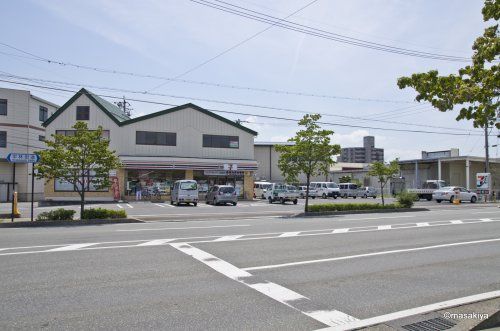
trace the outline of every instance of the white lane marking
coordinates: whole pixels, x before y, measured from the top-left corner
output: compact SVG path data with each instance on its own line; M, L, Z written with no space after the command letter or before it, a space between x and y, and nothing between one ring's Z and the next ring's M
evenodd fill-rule
M84 244L74 244L57 248L51 249L46 252L70 251L75 250L82 248L98 244L99 243L86 243Z
M174 208L176 207L174 205L165 203L164 206Z
M479 219L484 222L490 222L494 220L487 218L483 219Z
M347 233L349 230L349 228L341 228L337 229L332 230L332 232L330 233L334 234L343 233Z
M154 205L164 208L165 208L165 205L160 204L156 203L154 203Z
M484 300L500 297L500 291L493 291L459 298L440 302L432 304L409 309L387 314L353 322L342 326L325 328L319 330L327 330L331 331L342 330L349 330L367 327L383 323L390 321L420 314L428 313L434 311L462 305Z
M247 271L256 270L270 269L293 266L304 265L318 263L330 262L337 261L359 258L376 256L400 253L419 251L442 248L459 246L495 242L500 241L500 238L496 238L494 239L488 239L472 241L462 242L458 242L446 244L428 246L411 248L394 250L383 251L361 254L322 259L302 261L279 264L242 268L242 269Z
M484 211L474 213L476 214L489 214L487 213L497 214L499 213L498 209L497 211Z
M269 239L280 239L284 238L279 236L282 232L276 233L257 233L240 235L241 239L236 239L233 241L243 241ZM211 235L209 236L198 236L173 238L174 240L191 243L211 243L215 240L222 237L219 235ZM295 237L325 235L331 235L331 232L307 233L307 232L330 231L334 229L323 229L321 230L315 230L303 231ZM1 250L11 250L35 248L54 247L66 246L75 244L58 244L56 245L35 246L23 247L15 247L1 248ZM50 252L50 250L39 250L35 251L28 251L16 252L0 253L0 256L29 254ZM89 250L100 249L117 248L136 247L138 244L133 244L129 245L105 247L101 246L97 247L87 247L78 250ZM130 243L141 243L151 240L129 240L127 241L117 241L101 242L96 244L102 245L105 244ZM379 231L377 227L375 230L365 229L356 230L358 228L351 228L347 230L355 230L343 233L354 233ZM417 228L415 224L410 223L409 226L401 226L396 228L392 228L392 230L408 229ZM445 221L437 221L438 224L431 224L432 227L454 225L451 223L441 223ZM459 223L465 225L485 223L480 220L473 220L475 221ZM489 220L489 222L500 222L500 218L499 220ZM263 236L259 237L254 238L254 236ZM363 229L367 227L359 227Z
M154 240L139 244L137 246L141 247L142 246L153 246L162 245L171 241L176 240L174 239L156 239L158 240Z
M255 282L255 276L239 268L204 251L184 243L172 243L171 246L201 262L216 271L225 276L257 291L275 300L308 316L328 326L339 326L359 320L351 316L336 310L302 310L295 307L294 302L300 300L301 306L305 305L304 300L310 303L310 299L296 292L275 283L265 281Z
M280 235L278 236L281 237L291 237L296 236L300 234L300 232L285 232Z
M452 224L463 224L463 221L459 220L453 220L449 222Z
M221 241L233 241L239 238L243 237L243 235L231 235L227 236L223 236L216 239L214 241L218 242Z
M378 226L378 230L391 230L391 225L380 225L382 226Z
M128 207L133 209L134 207L132 205L128 204L126 204Z
M133 232L148 231L169 230L173 230L194 229L199 229L220 228L239 227L243 227L252 226L248 224L242 224L240 225L229 225L203 226L195 227L197 226L191 227L183 227L171 228L167 227L157 228L137 229L133 229L115 230L118 232Z
M431 225L427 222L422 222L420 223L416 223L417 227L420 227L429 226Z
M116 204L116 205L118 208L123 209L123 206L119 205L121 204Z

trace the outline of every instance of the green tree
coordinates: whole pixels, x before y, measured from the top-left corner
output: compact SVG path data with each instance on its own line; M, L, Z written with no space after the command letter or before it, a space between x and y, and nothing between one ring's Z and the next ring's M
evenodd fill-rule
M327 174L331 165L334 163L333 156L340 154L340 146L330 144L330 137L334 132L331 130L323 130L317 123L322 116L318 114L306 114L298 123L303 129L299 130L293 138L288 139L289 142L293 142L293 145L279 145L275 146L276 151L280 153L280 157L278 162L278 166L288 182L298 182L298 175L302 173L306 175L306 189L305 212L308 211L310 177Z
M343 176L342 175L339 179L339 182L342 183L347 183L351 182L351 176L347 175Z
M380 185L381 190L382 204L385 205L383 189L389 180L391 178L399 172L399 168L398 159L392 161L388 164L384 164L383 162L375 162L372 164L368 173L370 176L374 176L378 178Z
M120 162L114 151L109 150L109 139L102 139L102 126L95 130L88 130L87 124L83 122L77 122L73 127L75 134L71 136L56 135L52 135L53 140L46 140L45 142L49 149L39 152L41 158L36 167L38 171L37 178L44 178L48 180L63 180L73 185L74 189L80 196L81 200L80 205L81 211L81 215L83 215L85 201L85 193L91 185L97 189L108 188L110 184L109 177L109 170L120 168Z
M450 111L459 106L460 110L456 120L473 120L474 127L486 127L496 125L500 130L500 123L495 123L499 107L500 91L500 70L498 62L500 51L500 38L497 24L485 29L484 34L476 39L472 48L474 52L471 64L459 69L458 73L440 77L437 70L432 70L426 73L416 73L408 77L400 77L397 83L400 89L412 86L418 93L416 100L430 102L432 106L443 112ZM484 21L494 20L498 21L500 17L500 0L486 0L482 12Z

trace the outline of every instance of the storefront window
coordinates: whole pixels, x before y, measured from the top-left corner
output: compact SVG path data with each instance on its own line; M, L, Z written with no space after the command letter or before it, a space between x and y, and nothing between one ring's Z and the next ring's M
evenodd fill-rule
M185 170L134 170L126 170L126 195L135 195L136 191L136 186L140 181L142 190L148 190L150 193L157 189L161 195L169 195L174 182L178 180L185 179Z

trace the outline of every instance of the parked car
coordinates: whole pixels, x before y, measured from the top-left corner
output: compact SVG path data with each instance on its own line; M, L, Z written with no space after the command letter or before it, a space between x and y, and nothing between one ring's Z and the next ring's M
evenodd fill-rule
M463 201L469 201L474 204L477 200L477 194L466 189L462 187L451 186L447 186L435 191L432 195L433 199L438 203L440 203L444 200L450 201L451 204L455 199L458 193L458 200Z
M254 198L260 198L265 199L266 192L268 188L272 185L272 183L264 181L254 182Z
M373 187L369 187L363 187L360 189L360 193L363 198L366 198L371 197L375 199L377 196L377 190Z
M175 182L171 192L171 204L174 205L174 204L178 206L182 203L189 205L191 202L196 207L199 199L198 192L198 186L196 181L192 180L179 180Z
M206 197L206 203L216 205L229 203L235 206L237 205L237 193L234 187L229 185L215 185L207 192Z
M298 202L299 194L297 190L288 190L287 185L283 184L279 184L273 183L270 188L266 192L266 199L271 203L278 201L283 204L288 201L292 201L295 205Z
M339 186L340 191L340 195L342 198L346 198L351 197L356 198L361 195L360 194L358 187L358 185L354 183L340 183Z
M336 183L332 182L312 182L309 187L313 188L316 192L316 196L321 197L325 199L328 197L333 197L335 200L340 194L339 187Z
M301 198L305 198L307 190L307 186L300 186L298 189L300 199ZM309 190L309 197L313 198L314 200L317 196L317 191L314 189L310 187Z

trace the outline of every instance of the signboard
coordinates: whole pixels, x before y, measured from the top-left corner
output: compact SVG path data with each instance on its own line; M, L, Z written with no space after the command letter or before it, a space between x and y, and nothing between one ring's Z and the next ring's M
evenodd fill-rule
M491 181L491 174L489 173L477 173L476 176L476 181L477 193L482 194L489 194L489 190L491 189L490 185Z
M204 170L204 175L209 176L243 176L245 172L241 171L225 170Z
M35 163L39 162L40 158L40 156L36 154L31 154L13 153L9 153L6 158L8 162L15 163Z

